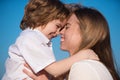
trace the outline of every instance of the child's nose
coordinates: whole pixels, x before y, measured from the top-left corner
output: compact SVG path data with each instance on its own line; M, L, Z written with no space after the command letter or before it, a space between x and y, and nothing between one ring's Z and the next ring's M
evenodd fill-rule
M57 32L52 36L57 37L58 33Z

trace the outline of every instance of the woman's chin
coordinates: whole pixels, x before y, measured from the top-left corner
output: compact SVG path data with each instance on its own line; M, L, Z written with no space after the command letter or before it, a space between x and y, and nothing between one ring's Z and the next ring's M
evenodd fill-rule
M67 51L67 49L61 46L60 49L64 51Z

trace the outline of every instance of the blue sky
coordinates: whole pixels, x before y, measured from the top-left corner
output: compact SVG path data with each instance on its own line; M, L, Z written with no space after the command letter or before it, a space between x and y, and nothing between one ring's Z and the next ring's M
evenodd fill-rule
M8 56L8 49L11 44L14 43L21 30L20 31L19 25L21 20L23 16L24 10L25 5L27 4L28 0L0 0L0 32L0 80L3 75L5 71L5 69L4 65L5 61ZM118 0L60 0L63 1L65 3L79 3L86 6L91 7L93 7L99 10L106 18L109 24L111 38L111 42L115 58L116 61L120 68L119 60L120 62L120 42L119 44L120 38L120 8L120 1ZM57 60L60 60L67 57L68 55L68 53L60 50L59 47L60 47L59 43L60 45L59 39L60 41L60 37L56 37L58 38L53 39L53 47Z

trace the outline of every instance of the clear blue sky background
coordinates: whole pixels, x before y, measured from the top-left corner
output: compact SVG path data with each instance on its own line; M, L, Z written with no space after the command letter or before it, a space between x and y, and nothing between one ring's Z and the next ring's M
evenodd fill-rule
M5 61L8 56L8 47L15 41L21 30L20 31L19 25L22 18L24 12L24 8L28 0L0 0L0 32L0 80L3 75L5 71L5 69L4 65ZM60 0L63 1L65 3L80 3L86 6L93 7L99 10L106 18L109 24L111 37L111 41L114 54L116 61L120 68L120 42L119 44L120 38L120 6L120 0ZM57 59L58 60L62 59L68 56L68 53L66 52L60 51L59 46L60 46L59 44L60 42L59 41L60 37L56 37L58 38L53 39L53 46L55 54L55 55Z

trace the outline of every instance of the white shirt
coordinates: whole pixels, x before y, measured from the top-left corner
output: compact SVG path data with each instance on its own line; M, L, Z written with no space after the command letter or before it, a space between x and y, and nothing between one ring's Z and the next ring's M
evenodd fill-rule
M113 79L109 71L108 70L101 62L93 60L85 60L77 62L74 64L73 65L71 68L69 76L69 80L113 80Z
M6 72L2 80L21 80L27 77L28 77L28 80L31 80L27 75L23 73L23 69L26 67L24 67L24 63L27 62L34 72L36 73L40 71L50 64L54 62L55 60L54 53L53 55L52 45L48 45L49 41L48 38L45 37L40 31L36 30L27 29L23 31L22 32L18 38L17 39L15 43L16 44L11 45L9 49L9 57L6 62Z

